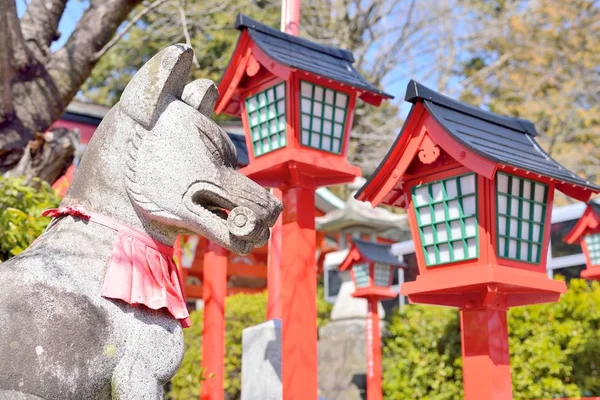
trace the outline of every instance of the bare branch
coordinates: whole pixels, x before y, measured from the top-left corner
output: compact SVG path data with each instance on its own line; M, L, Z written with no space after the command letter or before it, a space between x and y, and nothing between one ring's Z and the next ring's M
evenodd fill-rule
M26 71L33 61L25 44L20 28L15 3L13 0L0 0L0 87L1 91L0 96L0 124L11 121L14 115L14 108L12 92L12 80L16 73Z
M184 7L183 6L183 0L179 0L178 5L178 9L184 36L185 36L186 44L191 47L192 47L191 40L187 25ZM200 65L194 53L193 62L197 69L198 67L199 69Z
M21 30L26 41L38 60L42 61L50 54L49 47L52 42L58 39L60 35L57 30L60 19L64 12L66 6L67 0L32 0L21 20Z
M47 66L50 74L56 85L59 94L65 105L73 98L80 86L88 76L97 61L95 54L103 48L111 39L119 26L127 17L130 12L142 0L92 0L90 5L78 23L70 38L64 46L52 55Z
M0 55L0 59L9 59L12 67L18 70L23 71L27 70L34 62L29 51L26 46L25 41L20 26L20 22L18 18L14 0L0 0L0 12L2 15L2 27L5 41L7 39L7 46L0 48L0 52L7 55Z
M94 57L97 61L120 40L121 40L128 31L134 26L145 16L151 11L164 4L170 0L157 0L138 12L121 30L118 34L113 37L101 50L95 53Z

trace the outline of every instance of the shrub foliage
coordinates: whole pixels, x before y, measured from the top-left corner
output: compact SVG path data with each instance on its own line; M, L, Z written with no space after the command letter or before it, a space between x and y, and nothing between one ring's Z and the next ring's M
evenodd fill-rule
M44 181L37 182L39 187L35 188L23 185L21 178L4 178L0 177L0 261L3 261L23 251L41 234L51 219L40 215L45 209L57 207L61 199L56 195L49 184Z

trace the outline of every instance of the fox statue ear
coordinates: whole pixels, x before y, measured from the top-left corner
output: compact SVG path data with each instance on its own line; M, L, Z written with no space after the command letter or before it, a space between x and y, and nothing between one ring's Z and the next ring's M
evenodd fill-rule
M210 118L213 112L217 100L219 96L218 88L212 80L206 79L198 79L186 85L183 91L182 98L183 101L196 109L206 116Z
M120 108L137 122L147 129L151 129L168 103L174 99L180 98L188 79L192 63L193 51L191 47L184 44L176 44L165 48L144 64L131 80L125 89L120 100Z

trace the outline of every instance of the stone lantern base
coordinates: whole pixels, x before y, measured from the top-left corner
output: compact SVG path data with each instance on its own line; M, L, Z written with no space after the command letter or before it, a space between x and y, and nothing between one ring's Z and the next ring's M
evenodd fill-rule
M366 370L367 366L366 347L366 319L336 320L321 328L318 350L319 364L319 394L328 400L358 400L366 398Z

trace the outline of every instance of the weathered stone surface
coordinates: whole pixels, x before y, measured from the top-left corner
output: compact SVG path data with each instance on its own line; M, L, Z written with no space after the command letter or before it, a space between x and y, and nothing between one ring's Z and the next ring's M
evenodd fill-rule
M270 320L261 324L244 329L242 337L242 400L282 400L281 364L281 324L280 320Z
M184 45L173 45L160 52L139 71L127 87L120 102L112 108L96 131L62 206L79 206L90 212L100 213L126 224L163 243L171 244L178 234L192 232L203 235L235 252L244 253L267 241L269 229L281 211L281 203L268 192L235 170L235 148L224 132L207 115L214 102L214 84L205 80L184 90L192 60L192 49ZM51 400L162 399L163 385L177 370L183 354L183 338L180 323L164 310L156 311L101 297L101 285L116 235L114 229L68 216L55 220L43 235L20 255L0 265L0 399L39 399ZM239 207L252 218L253 228L240 235L229 231L225 209L231 211ZM184 92L191 104L180 99Z
M318 347L319 367L319 392L326 400L357 400L364 399L366 395L366 323L366 319L353 319L351 320L340 320L331 322L321 329Z

